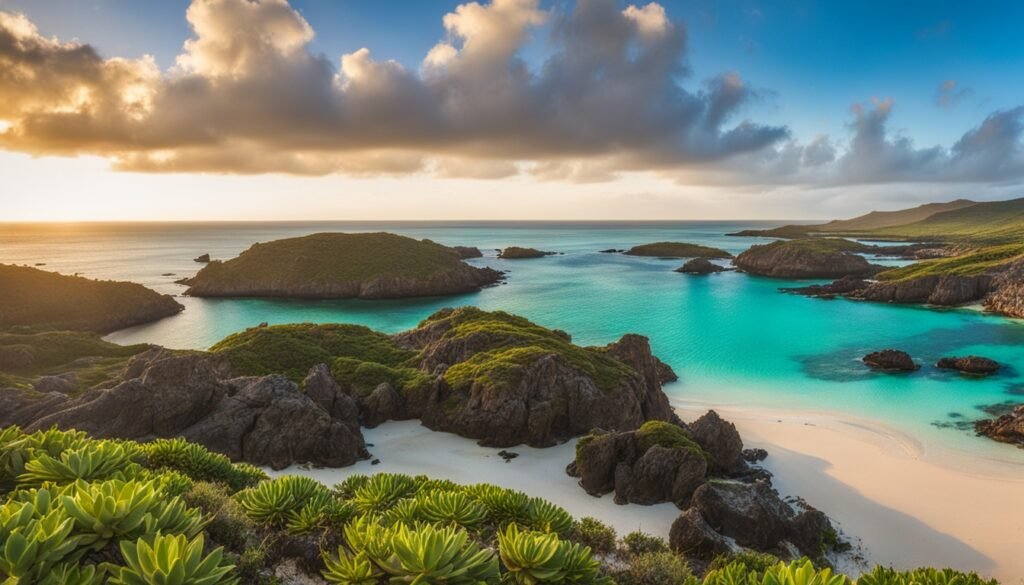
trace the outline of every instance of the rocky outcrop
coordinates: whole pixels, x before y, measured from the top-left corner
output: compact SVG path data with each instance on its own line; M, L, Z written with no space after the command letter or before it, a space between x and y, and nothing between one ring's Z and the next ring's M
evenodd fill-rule
M964 357L944 357L939 359L935 365L937 368L956 370L963 374L978 376L984 376L992 374L999 370L1000 364L993 359L972 355Z
M743 465L742 455L743 445L741 438L733 423L724 420L713 410L711 410L687 426L693 438L710 456L714 468L723 472L735 470Z
M1012 444L1024 449L1024 405L1019 405L1010 412L993 419L980 420L975 422L975 429L978 435L986 436L997 441Z
M989 292L992 281L991 277L986 275L972 276L942 275L902 280L883 280L871 283L866 287L851 294L855 298L871 301L901 303L924 303L945 306L958 305L979 300Z
M511 246L505 248L498 253L498 258L505 259L526 259L539 258L551 255L556 255L556 252L544 251L532 248L519 247L515 246Z
M767 483L759 481L751 483L718 480L705 483L693 493L691 507L673 523L670 533L670 546L687 556L706 560L723 551L724 536L739 546L789 557L793 546L805 556L818 557L826 547L826 542L835 534L828 519L821 511L808 508L796 509L781 498Z
M862 360L867 366L873 369L888 372L906 372L918 370L920 366L914 362L910 355L904 351L893 349L884 349L884 350L873 352L864 356Z
M479 258L484 256L478 247L468 246L452 246L451 249L455 251L459 258L464 259Z
M752 274L777 278L801 279L806 278L839 278L847 276L864 277L877 273L882 268L869 263L866 259L854 252L861 251L862 246L848 240L812 239L805 240L777 241L770 244L753 246L735 258L734 263L740 270Z
M211 262L211 258L209 254L205 253L195 258L194 257L194 262L199 263L207 263Z
M833 298L837 296L846 296L861 290L869 286L869 282L861 278L846 276L831 283L822 285L812 285L804 287L793 287L779 289L784 292L820 298Z
M706 275L726 271L727 269L711 262L705 258L695 258L690 260L677 269L676 272L699 275Z
M254 245L236 258L224 262L212 261L185 284L189 286L186 295L208 297L341 298L378 299L435 296L473 292L502 280L502 273L496 270L467 265L453 249L427 240L421 241L386 233L353 234L326 233Z
M686 258L725 259L732 258L732 254L722 249L682 242L657 242L631 247L625 254L633 256L639 256L663 258Z
M358 421L358 410L351 398L343 394L323 365L313 369L306 381L305 393L293 382L281 376L230 378L224 360L207 354L180 354L157 348L134 357L117 383L108 388L92 390L73 400L61 394L48 394L41 400L23 394L21 402L7 405L10 409L4 424L20 424L30 431L56 427L83 430L92 436L144 440L160 437L182 436L235 459L278 468L302 462L328 466L345 466L367 456Z

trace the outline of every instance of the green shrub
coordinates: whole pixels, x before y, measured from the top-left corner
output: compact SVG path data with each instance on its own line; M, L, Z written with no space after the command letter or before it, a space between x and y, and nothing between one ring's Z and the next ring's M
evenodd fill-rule
M124 447L113 442L99 441L73 449L65 450L56 458L46 453L42 453L25 464L25 472L18 476L18 484L27 487L38 486L48 482L59 484L73 483L77 480L127 479L127 476L134 476L138 469L137 465L131 461L131 455Z
M637 431L640 452L645 452L655 445L667 448L684 448L707 459L709 455L694 441L687 430L677 425L662 421L647 421Z
M605 578L600 576L600 563L592 557L590 548L559 539L558 534L522 531L514 523L498 534L499 552L503 563L508 572L506 577L510 582L523 585L531 585L549 583L611 583Z
M626 535L622 540L623 547L625 552L630 555L639 555L647 553L651 553L664 552L669 550L668 544L662 538L653 536L640 531L635 531Z
M53 506L50 491L40 489L31 502L10 502L0 507L0 577L5 577L4 583L33 583L54 571L63 563L75 561L82 553L83 537L73 535L74 521L62 510Z
M572 539L577 542L589 547L597 554L608 555L615 552L617 539L615 529L592 517L584 517L575 523Z
M760 585L789 584L812 585L850 585L851 581L846 576L834 574L830 568L816 569L810 560L804 559L785 564L780 562L769 567L762 572L749 569L743 562L733 562L719 568L708 571L700 585L732 585L743 584Z
M111 573L109 585L235 585L239 580L231 575L235 566L223 563L223 548L218 548L203 556L204 540L202 534L189 541L182 535L158 535L141 538L134 542L124 540L119 547L126 566L106 565L107 570Z
M659 552L646 552L630 557L626 565L615 573L615 579L618 585L697 585L698 581L691 573L684 559L676 553L667 551ZM744 585L748 582L743 580Z
M731 564L736 565L742 565L749 572L762 574L771 567L776 565L780 562L779 558L771 554L759 552L751 550L743 550L743 551L731 554L721 555L715 557L709 565L707 570L715 570Z
M857 585L999 585L995 579L985 579L974 573L963 573L949 569L921 568L909 571L897 571L891 568L876 566L872 572L862 575L857 581Z
M188 442L181 438L159 439L143 446L142 451L147 466L156 469L169 469L181 472L196 481L217 482L227 484L234 492L252 486L267 478L266 474L258 468L247 463L233 464L229 458L221 454L212 452L200 445Z
M183 500L190 506L201 510L208 522L205 530L213 541L226 546L231 550L238 551L243 549L247 543L247 535L253 533L257 524L247 516L240 504L232 498L226 485L207 482L196 482L183 496Z
M385 473L381 473L372 476L362 485L355 490L352 500L358 511L365 513L372 512L385 512L402 499L413 495L419 486L414 478L408 475Z
M528 523L529 519L527 515L530 507L530 497L521 492L488 484L477 484L465 488L468 493L479 501L487 508L490 519L497 524L502 525L511 522L517 522Z
M449 491L433 490L417 496L418 511L417 518L432 523L453 524L466 528L477 528L486 521L488 514L486 506L464 493L456 491Z
M319 496L331 497L330 491L316 480L303 476L284 476L279 478L262 482L255 486L239 492L235 497L247 515L252 519L265 525L279 527L284 526L292 515L299 512L313 498Z

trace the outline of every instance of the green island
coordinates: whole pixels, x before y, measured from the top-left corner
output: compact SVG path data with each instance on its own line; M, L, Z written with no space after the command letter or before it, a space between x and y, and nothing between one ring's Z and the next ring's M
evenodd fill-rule
M89 331L105 333L177 314L184 308L169 295L162 295L136 283L94 280L78 276L69 276L25 266L0 264L0 329L22 326L28 326L38 329Z
M677 242L657 242L632 247L624 253L627 255L668 258L693 258L700 257L712 259L725 259L732 258L731 254L721 249L689 243Z
M203 297L353 298L397 298L454 294L472 292L502 280L502 273L488 268L480 268L464 263L458 250L427 240L421 240L383 232L379 233L322 233L255 244L234 259L210 262L192 278L185 281L188 286L187 295Z
M407 583L468 585L613 584L626 585L849 584L853 581L807 558L786 563L764 553L725 554L697 568L661 539L637 531L619 538L613 529L593 518L576 519L559 506L524 493L489 484L462 485L429 477L394 474L355 475L331 488L301 475L269 478L264 472L177 438L145 442L89 439L83 432L50 429L27 433L9 426L0 433L0 574L6 583L32 585L233 585L239 583L265 585L293 582L356 585ZM878 566L855 582L861 585L993 585L997 582L949 570L921 569L901 572Z
M505 259L526 259L539 258L558 254L555 252L544 251L533 248L514 246L510 246L501 250L498 255L498 258Z

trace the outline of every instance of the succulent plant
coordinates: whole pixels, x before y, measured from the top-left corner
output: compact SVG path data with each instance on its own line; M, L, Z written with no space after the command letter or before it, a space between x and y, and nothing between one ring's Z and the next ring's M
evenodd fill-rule
M93 565L65 564L55 568L39 581L37 585L100 585L104 579L104 572Z
M203 556L204 540L202 534L189 541L184 535L173 536L160 534L131 541L123 541L119 548L127 566L105 565L110 574L109 585L235 585L239 579L232 575L235 566L223 563L223 548L217 548L207 555Z
M235 491L254 486L267 478L266 474L258 468L247 463L234 464L224 455L212 452L200 445L188 442L181 438L159 439L143 446L143 456L148 467L156 469L165 468L181 472L196 481L205 481L223 483Z
M512 522L519 522L528 523L527 515L530 504L530 498L524 493L488 484L475 484L464 489L467 493L482 503L488 510L488 515L493 522L502 525Z
M417 497L418 507L418 518L425 521L437 523L450 523L466 528L477 528L487 520L488 510L486 506L465 493L454 491L438 491L429 492Z
M325 570L321 573L329 583L344 585L376 585L384 574L377 566L372 563L366 553L362 552L354 555L349 553L344 547L338 547L336 556L324 555Z
M574 583L596 584L609 582L607 578L600 576L600 563L592 557L590 549L577 544L561 540L556 533L545 533L520 530L515 523L508 525L504 531L498 533L499 549L502 561L508 571L506 579L513 583L524 585Z
M122 446L113 442L99 441L63 451L59 456L52 456L47 453L42 453L25 464L25 472L18 476L19 485L28 487L41 485L47 482L58 484L65 484L80 480L126 479L126 475L134 475L133 470L137 470L138 466L132 462L130 453Z
M419 486L413 477L400 474L381 473L371 476L365 484L356 489L352 498L353 503L360 512L384 512L391 508L398 501L414 494Z
M276 479L262 482L256 486L242 491L236 494L236 499L250 518L267 525L276 526L284 526L288 521L290 516L298 512L313 498L322 496L331 497L330 491L320 483L310 478L302 476L284 476Z
M529 526L535 530L543 532L553 532L563 536L571 535L574 525L574 519L568 512L544 499L534 497L529 499L526 515Z
M41 490L36 495L37 502L9 502L0 507L0 583L33 583L47 575L62 563L75 561L82 553L82 538L72 534L74 523L61 508L52 506L49 491Z

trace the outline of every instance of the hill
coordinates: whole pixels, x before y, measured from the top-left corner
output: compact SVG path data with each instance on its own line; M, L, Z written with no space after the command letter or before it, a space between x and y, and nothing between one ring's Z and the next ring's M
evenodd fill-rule
M688 243L676 242L657 242L655 243L636 246L624 253L628 255L667 258L694 258L699 257L717 259L733 258L731 254L721 249Z
M21 326L29 326L39 329L58 329L104 333L152 321L178 313L184 308L170 296L160 294L136 283L94 280L76 276L69 276L30 267L0 264L0 329Z
M959 243L986 244L998 244L1024 241L1024 197L1013 200L979 203L966 207L936 213L920 221L904 225L881 228L867 232L871 235L911 240L928 240Z
M255 244L236 258L223 262L213 261L187 282L190 287L185 294L202 297L358 298L373 299L444 295L471 292L501 280L501 273L488 268L478 268L465 263L454 249L426 240L422 241L389 233L321 233L307 236Z
M825 224L805 227L814 227L813 231L822 232L836 232L847 233L882 229L909 224L925 220L939 213L967 208L978 204L972 201L964 199L960 199L949 202L943 203L931 203L907 209L892 211L873 211L861 216L845 220L834 220Z

